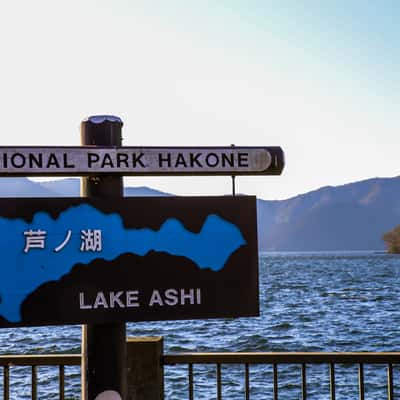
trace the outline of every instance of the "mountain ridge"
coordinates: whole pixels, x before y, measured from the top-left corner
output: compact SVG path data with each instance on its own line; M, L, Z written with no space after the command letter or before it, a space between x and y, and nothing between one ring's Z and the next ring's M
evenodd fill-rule
M397 197L400 192L400 176L390 178L373 178L337 186L326 186L319 189L284 200L278 201L259 200L259 244L261 249L266 250L289 251L337 250L384 250L384 244L382 237L383 233L397 225L400 220L400 202Z

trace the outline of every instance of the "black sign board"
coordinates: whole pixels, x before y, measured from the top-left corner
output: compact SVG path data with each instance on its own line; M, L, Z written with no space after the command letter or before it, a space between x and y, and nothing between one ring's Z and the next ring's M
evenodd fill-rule
M150 198L129 198L103 199L84 198L0 199L0 224L2 264L0 271L0 327L113 322L251 316L258 316L258 259L255 197L154 197Z

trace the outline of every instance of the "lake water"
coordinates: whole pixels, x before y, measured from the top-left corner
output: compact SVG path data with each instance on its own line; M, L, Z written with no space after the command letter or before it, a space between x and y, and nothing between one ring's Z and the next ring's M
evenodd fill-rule
M260 296L261 316L256 318L177 321L127 324L128 336L164 336L165 352L197 351L398 351L400 347L400 256L373 253L269 253L260 255ZM79 353L81 326L63 327L6 329L0 330L1 354L39 353ZM251 366L252 400L272 399L272 372L269 366ZM166 399L177 400L187 398L187 367L166 367ZM243 399L243 366L222 366L223 399ZM300 375L298 366L280 366L279 371L280 399L300 399ZM308 393L311 399L329 399L328 368L323 365L310 367L308 371L309 388ZM195 367L195 399L215 399L215 367ZM338 399L357 399L357 366L337 367ZM366 367L365 380L370 382L367 386L366 399L386 399L385 387L386 383L385 367ZM11 369L11 399L28 399L30 392L30 369L16 367ZM55 399L57 369L39 368L39 399ZM79 368L66 368L66 394L69 399L78 399L80 387ZM394 377L398 384L395 390L399 391L400 371L395 366ZM3 390L0 383L0 397Z

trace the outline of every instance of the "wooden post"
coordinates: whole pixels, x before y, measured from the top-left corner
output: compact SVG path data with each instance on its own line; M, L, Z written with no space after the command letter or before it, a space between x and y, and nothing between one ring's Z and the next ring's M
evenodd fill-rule
M126 396L126 328L125 323L88 324L82 327L82 400L98 400L117 399L125 400ZM108 116L92 116L81 123L81 145L87 145L116 147L122 144L121 132L122 122L118 117ZM123 187L122 176L91 176L82 178L81 185L81 197L95 197L110 198L123 196Z
M163 354L163 337L139 337L137 338L128 338L127 345L127 400L163 400L163 367L161 363L161 359Z

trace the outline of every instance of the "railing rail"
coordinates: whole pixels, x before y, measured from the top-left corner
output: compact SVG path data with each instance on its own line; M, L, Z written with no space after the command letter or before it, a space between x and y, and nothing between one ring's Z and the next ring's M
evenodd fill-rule
M393 364L400 364L400 352L348 352L344 353L334 352L319 353L315 352L252 352L230 353L221 352L219 353L186 353L168 354L164 355L162 361L163 365L169 365L184 364L188 365L188 391L189 399L194 399L194 383L193 368L194 364L215 364L217 377L216 381L217 389L216 387L217 400L222 400L221 364L242 364L245 366L244 373L244 383L245 399L250 400L249 366L252 364L270 364L273 368L273 396L274 400L278 400L278 364L299 364L301 368L301 396L302 400L307 400L307 365L314 364L327 364L329 368L330 400L336 400L335 364L353 364L358 365L358 383L359 399L364 400L365 396L364 373L364 364L383 364L387 365L387 400L394 400L393 377Z
M62 365L67 366L77 366L81 365L81 354L52 354L50 355L0 355L0 366L58 366Z
M302 364L327 364L331 363L346 364L387 364L389 363L396 364L400 363L400 352L223 352L201 353L203 352L189 353L180 353L164 354L162 361L164 365L183 364L193 363L194 364L227 364L231 363L238 364Z

